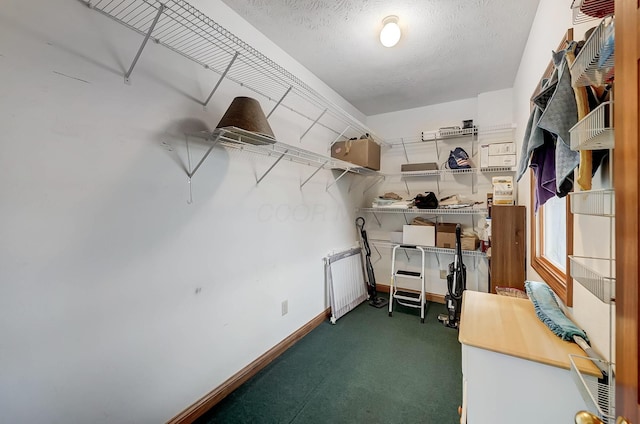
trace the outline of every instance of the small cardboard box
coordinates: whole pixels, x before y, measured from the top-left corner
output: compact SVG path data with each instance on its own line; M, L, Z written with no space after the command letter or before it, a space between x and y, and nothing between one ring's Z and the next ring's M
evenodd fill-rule
M515 148L515 143L511 142L505 143L496 143L488 144L489 151L488 152L489 156L512 155L516 154Z
M510 205L515 204L515 199L513 185L513 177L509 176L504 176L500 177L492 177L493 193L493 205Z
M480 241L478 237L474 235L467 235L461 237L461 250L476 251L480 244Z
M504 155L488 156L488 163L487 167L512 167L516 165L516 154L506 154Z
M436 230L436 246L442 248L448 248L453 249L456 245L456 237L455 233L457 224L453 223L442 223L437 225Z
M403 225L403 237L402 242L407 245L428 246L435 246L435 241L436 237L435 230L435 226L413 225Z
M480 168L495 167L511 167L516 165L516 160L515 143L511 142L506 143L497 143L481 145L480 148Z
M380 146L372 140L367 138L368 139L364 139L340 141L333 144L331 148L331 157L353 163L353 164L377 171L380 170Z

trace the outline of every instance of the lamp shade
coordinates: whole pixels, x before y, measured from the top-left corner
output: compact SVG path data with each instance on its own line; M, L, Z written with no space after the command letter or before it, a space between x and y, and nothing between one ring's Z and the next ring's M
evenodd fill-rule
M273 139L276 139L259 102L255 99L248 97L236 97L232 102L218 124L216 128L226 128L233 127L248 131Z

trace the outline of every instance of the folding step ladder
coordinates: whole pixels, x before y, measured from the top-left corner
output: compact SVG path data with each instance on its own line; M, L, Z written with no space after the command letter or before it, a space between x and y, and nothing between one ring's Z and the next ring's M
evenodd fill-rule
M421 324L425 319L424 315L426 299L424 271L425 273L425 252L423 248L419 246L409 245L397 245L393 248L392 257L392 267L391 271L392 277L391 281L389 305L389 316L392 316L393 310L394 298L400 304L404 306L420 309ZM421 272L414 271L396 270L396 253L398 248L405 249L414 249L421 252ZM417 279L421 281L421 288L419 293L402 290L398 288L398 278L407 279Z

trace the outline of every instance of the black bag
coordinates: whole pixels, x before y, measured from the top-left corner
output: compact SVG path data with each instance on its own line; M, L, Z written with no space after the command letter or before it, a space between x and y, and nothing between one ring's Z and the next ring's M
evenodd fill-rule
M438 208L438 200L434 192L425 192L425 194L419 194L415 196L414 202L417 208L422 209L433 209Z
M471 168L469 161L469 157L465 150L457 146L452 152L451 150L448 160L447 164L449 169L466 169Z

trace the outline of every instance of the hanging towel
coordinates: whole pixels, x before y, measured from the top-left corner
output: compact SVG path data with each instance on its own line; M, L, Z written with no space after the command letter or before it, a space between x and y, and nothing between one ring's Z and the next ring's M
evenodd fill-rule
M532 156L530 167L533 170L535 178L534 205L534 210L537 214L539 207L545 204L550 199L556 195L556 189L555 154L555 150L553 137L547 132L544 145L535 150Z
M548 131L556 136L556 154L555 158L556 168L556 188L559 192L565 180L573 180L573 170L579 165L579 153L571 150L569 146L569 129L577 123L577 109L575 97L571 83L571 78L566 57L567 50L574 51L577 44L573 41L567 49L553 54L555 63L558 68L558 81L556 89L538 123L538 127Z
M529 118L522 144L520 158L516 180L519 181L525 173L528 167L530 158L535 149L536 149L544 144L544 138L543 131L539 128L537 124L543 111L538 107L534 106Z

